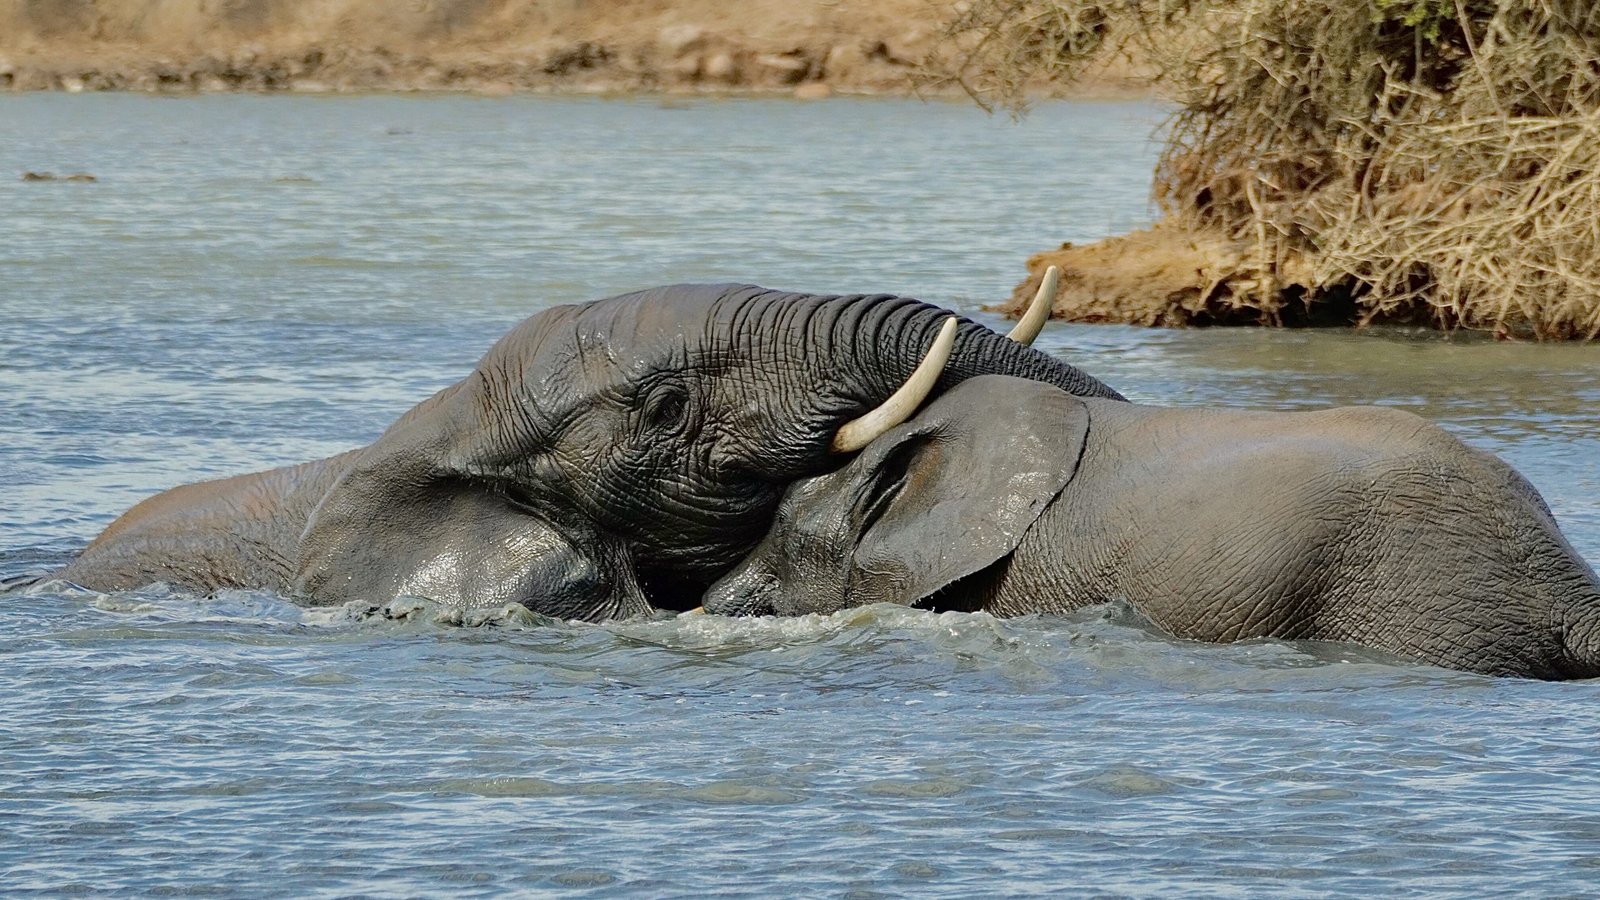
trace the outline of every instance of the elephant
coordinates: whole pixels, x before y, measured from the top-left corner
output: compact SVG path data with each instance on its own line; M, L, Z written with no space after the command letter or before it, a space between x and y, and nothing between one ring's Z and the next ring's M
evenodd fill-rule
M704 595L704 612L729 615L826 613L879 601L937 610L984 610L1000 616L1061 612L1120 599L1171 635L1210 643L1260 638L1354 642L1426 663L1475 672L1554 679L1600 676L1600 581L1562 535L1542 497L1514 468L1415 415L1391 408L1349 407L1301 413L1165 408L1073 396L1047 384L1003 376L983 376L963 381L835 471L793 483L760 545Z
M518 601L539 613L592 621L693 606L709 584L744 556L765 531L788 483L838 467L844 456L910 413L921 398L978 375L997 373L1038 380L1065 391L1120 402L1122 396L1087 373L1028 346L1045 316L1032 314L1012 335L1002 335L931 304L892 295L808 295L728 284L669 286L544 310L510 329L467 376L406 412L371 445L310 463L170 489L134 506L53 577L97 589L128 589L159 580L202 592L231 587L271 589L313 604L382 599L413 592L447 603Z

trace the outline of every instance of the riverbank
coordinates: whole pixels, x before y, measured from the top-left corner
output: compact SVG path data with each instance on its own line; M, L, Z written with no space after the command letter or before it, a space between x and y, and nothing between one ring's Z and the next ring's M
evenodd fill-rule
M710 0L446 0L404 5L345 0L228 0L220 3L105 0L92 4L62 0L0 4L0 90L191 92L249 91L338 92L411 91L629 93L793 93L805 99L835 94L904 94L912 92L911 76L935 45L950 7L941 0L763 0L730 5ZM1042 90L1045 94L1113 97L1141 95L1148 89L1135 65L1109 63L1075 85Z
M1149 61L1175 109L1152 183L1164 220L1153 230L1047 254L1033 265L1059 264L1068 273L1056 310L1071 319L1158 324L1420 324L1535 340L1600 340L1600 124L1600 11L1591 0L1472 4L1443 0L1355 3L1344 0L1203 0L1175 5L1149 0L1111 6L1094 0L1042 0L1050 16L1007 0L969 0L958 45L973 48L954 73L973 90L999 104L1025 101L1040 76L1066 80L1101 56L1130 51Z

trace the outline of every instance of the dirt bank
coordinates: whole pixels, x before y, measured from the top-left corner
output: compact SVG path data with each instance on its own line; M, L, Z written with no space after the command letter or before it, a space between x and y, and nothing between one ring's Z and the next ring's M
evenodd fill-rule
M989 309L1018 317L1038 290L1045 270L1052 265L1062 270L1059 286L1052 303L1052 317L1068 321L1166 327L1229 325L1304 326L1363 326L1378 324L1443 327L1432 308L1420 300L1379 306L1367 303L1346 285L1321 282L1310 257L1285 246L1230 239L1213 229L1192 230L1166 219L1153 227L1083 245L1068 243L1028 258L1027 275L1008 300ZM1509 327L1489 330L1498 337L1525 336Z
M1323 295L1315 306L1293 302L1311 295L1312 274L1305 260L1293 257L1280 259L1272 266L1259 265L1258 248L1248 242L1229 240L1212 231L1190 231L1166 223L1083 246L1066 243L1028 258L1028 277L1016 287L1011 298L993 309L1017 316L1037 291L1046 267L1057 266L1061 271L1060 285L1052 304L1052 317L1069 321L1169 327L1245 324L1280 325L1323 324L1352 324L1353 306L1332 303Z
M908 77L935 41L949 8L948 0L595 0L417 0L400 4L373 0L0 0L0 90L279 91L467 90L488 93L527 91L793 92L814 98L833 92L907 93ZM1134 94L1145 90L1132 68L1112 66L1071 89L1072 94Z

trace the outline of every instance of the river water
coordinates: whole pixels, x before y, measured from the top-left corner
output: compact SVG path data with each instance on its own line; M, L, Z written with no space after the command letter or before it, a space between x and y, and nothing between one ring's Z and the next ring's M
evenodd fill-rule
M158 588L105 596L56 587L0 597L0 881L6 892L325 896L375 894L748 894L969 896L985 893L1590 894L1600 882L1600 684L1498 680L1409 664L1350 647L1265 641L1218 647L1167 640L1121 608L1020 620L878 608L794 621L682 620L582 627L507 616L368 618L244 591L202 599ZM1143 224L1159 109L1145 104L1045 105L1019 126L958 105L862 101L217 97L0 95L0 578L62 561L132 502L173 484L304 460L368 442L409 405L460 376L513 323L543 307L671 281L745 280L794 290L903 292L972 313L1009 291L1027 254L1059 240L1088 240ZM1290 409L1368 402L1409 408L1513 462L1544 492L1578 549L1600 560L1600 348L1516 345L1403 333L1182 331L1052 325L1040 343L1143 402ZM95 174L97 183L21 182L23 171Z

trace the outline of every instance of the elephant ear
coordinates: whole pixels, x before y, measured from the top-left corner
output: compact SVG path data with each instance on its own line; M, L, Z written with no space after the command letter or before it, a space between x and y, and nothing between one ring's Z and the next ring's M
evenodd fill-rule
M648 609L621 544L563 523L562 528L507 499L490 481L472 476L456 463L462 429L451 427L452 410L442 395L412 411L358 457L315 507L300 538L294 583L297 590L317 602L385 601L401 594L423 596L446 604L481 606L517 602L552 616L595 620L636 614Z
M1082 454L1088 428L1087 408L1080 399L1053 386L1006 376L984 376L967 380L927 407L922 414L872 443L854 463L864 479L856 492L860 533L855 549L851 593L866 602L914 604L958 580L981 571L1013 552L1027 531L1073 477Z

